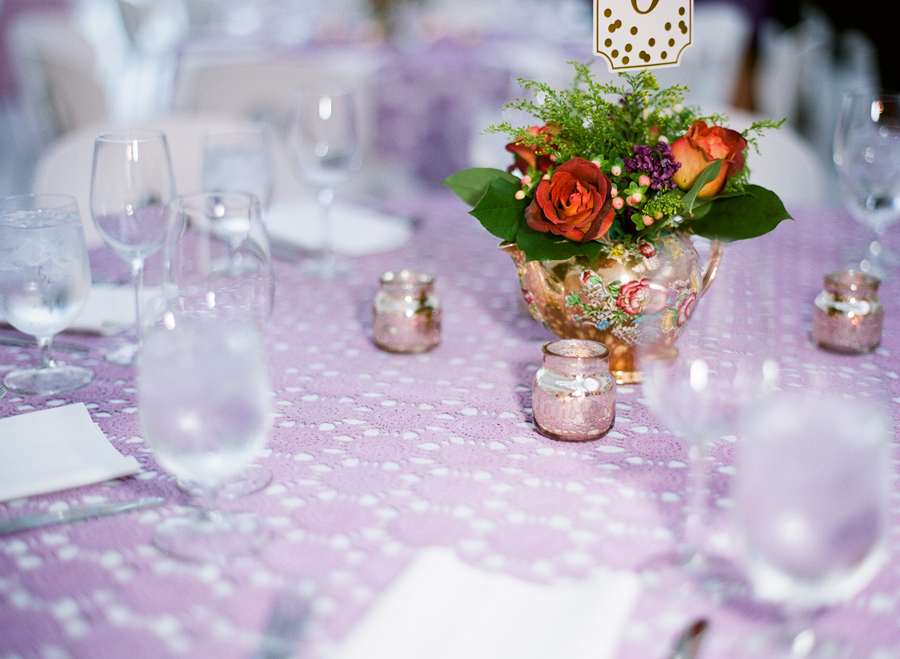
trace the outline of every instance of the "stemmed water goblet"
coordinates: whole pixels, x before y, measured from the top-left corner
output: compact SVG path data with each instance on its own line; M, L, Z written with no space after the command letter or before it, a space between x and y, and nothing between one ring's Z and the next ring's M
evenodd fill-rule
M203 157L203 190L208 191L242 191L255 194L259 199L264 212L269 206L274 192L274 174L269 132L264 125L256 123L248 123L210 131L204 136Z
M175 185L166 137L163 132L152 130L133 130L100 134L95 141L91 185L91 213L100 234L107 245L118 255L130 264L135 284L136 332L135 341L121 346L106 355L108 361L124 365L133 364L141 341L142 323L144 266L147 259L162 247L166 225L166 206L175 194Z
M259 200L254 194L241 192L208 192L181 196L170 204L170 226L165 248L164 295L168 306L192 315L235 318L253 323L261 330L271 315L274 297L274 280L268 240L262 220ZM264 466L254 463L244 467L241 472L219 484L218 498L236 498L259 490L272 481L272 472ZM200 484L182 479L179 483L185 491L196 494Z
M349 272L349 265L337 259L333 251L333 228L329 220L329 211L334 199L335 187L345 182L360 165L360 134L354 95L350 89L302 88L295 96L288 141L290 153L301 178L316 190L317 200L321 212L323 237L319 254L308 263L307 274L322 278L331 278Z
M836 641L817 642L812 621L819 609L845 603L869 583L886 561L893 484L890 421L882 406L872 400L854 399L811 390L802 395L783 395L763 407L745 427L737 458L733 487L734 519L746 573L757 599L781 605L785 618L783 625L748 644L748 656L797 658L861 656Z
M254 552L264 545L269 535L265 524L253 514L223 512L217 508L217 490L224 481L238 474L248 464L265 441L270 419L270 401L265 356L259 330L253 322L235 317L219 317L213 307L202 314L193 314L173 305L160 314L159 321L148 325L139 359L138 388L140 417L144 435L160 466L177 478L198 482L197 509L189 516L169 518L157 526L153 541L158 548L174 556L205 561L217 561Z
M885 231L900 219L900 94L881 91L849 92L844 95L834 138L833 158L840 179L844 202L854 219L870 230L870 239L866 254L856 267L867 273L884 278L889 260L880 241Z
M777 377L777 365L771 358L766 337L769 321L766 305L760 304L757 279L732 270L723 262L713 283L687 318L672 310L679 305L666 304L663 312L649 315L644 322L642 342L638 349L637 358L643 381L643 401L664 425L688 444L688 471L685 493L684 521L676 537L676 563L696 576L715 581L704 548L708 526L706 517L709 482L706 459L710 447L717 438L734 429L743 415L764 396ZM677 292L650 279L646 285L661 299L677 296ZM686 323L673 350L665 340L680 323Z
M82 312L87 302L91 286L90 270L82 222L75 199L69 195L51 194L13 196L0 201L0 315L18 330L36 337L39 350L39 362L35 367L14 370L5 376L2 384L10 390L23 394L48 395L74 390L94 381L94 374L89 368L56 362L52 355L52 340L54 335L67 328Z

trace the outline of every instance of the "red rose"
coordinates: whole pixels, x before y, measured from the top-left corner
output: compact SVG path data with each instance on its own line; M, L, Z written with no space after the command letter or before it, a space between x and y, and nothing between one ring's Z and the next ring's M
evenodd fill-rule
M638 249L641 254L646 258L652 258L656 253L654 246L647 242L638 244Z
M666 292L652 288L647 278L628 282L621 287L616 303L617 306L628 314L634 316L642 312L653 314L661 311L665 308L666 298Z
M559 167L549 180L542 180L538 186L533 200L525 212L527 225L535 231L552 233L577 242L584 242L602 237L609 229L615 216L610 195L611 183L595 163L579 158L573 158Z
M677 311L678 315L677 322L677 326L683 325L689 318L693 310L696 303L696 294L692 291L679 305Z
M529 168L534 168L542 174L547 172L552 164L552 160L548 154L537 154L536 147L525 144L518 140L509 144L505 148L516 156L515 162L507 169L511 174L516 168L524 175L528 173ZM549 144L553 136L559 131L555 125L546 125L542 127L536 126L530 127L527 132L536 136L543 135L545 144Z
M721 160L723 165L717 178L703 186L698 197L711 197L720 193L729 178L744 168L744 151L747 146L746 140L737 132L720 126L708 127L704 121L696 121L684 136L672 143L671 149L674 160L682 165L673 176L674 181L682 190L689 190L700 175L712 161Z

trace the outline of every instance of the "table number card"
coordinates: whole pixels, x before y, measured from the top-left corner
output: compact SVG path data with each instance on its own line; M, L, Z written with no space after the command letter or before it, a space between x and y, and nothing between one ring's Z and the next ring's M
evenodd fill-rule
M691 43L692 0L594 0L594 53L606 58L612 71L655 67L676 66L681 54Z

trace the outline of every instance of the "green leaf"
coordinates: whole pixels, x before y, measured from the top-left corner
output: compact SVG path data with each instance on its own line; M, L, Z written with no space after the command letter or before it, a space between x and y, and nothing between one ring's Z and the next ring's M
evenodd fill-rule
M590 241L583 243L572 241L561 236L535 231L523 223L519 228L515 241L519 249L525 254L526 262L536 260L565 260L575 256L586 256L590 258L596 258L602 251L604 245L595 241Z
M712 203L707 214L701 219L691 219L690 226L695 234L711 239L715 239L728 242L759 237L771 231L783 220L792 219L780 199L774 192L756 185L747 185L744 195L719 199Z
M708 183L714 180L719 175L722 165L722 160L716 160L708 165L696 180L690 191L686 193L682 200L686 207L686 211L688 214L692 213L694 203L701 189Z
M456 173L444 180L443 184L449 188L459 197L471 206L476 206L486 192L491 183L498 178L508 181L518 186L521 182L514 175L502 170L491 168L470 168Z
M521 200L515 199L515 194L519 187L519 182L513 183L502 177L495 177L470 213L493 235L506 241L515 241L520 225L524 225L524 211L530 201L526 198Z

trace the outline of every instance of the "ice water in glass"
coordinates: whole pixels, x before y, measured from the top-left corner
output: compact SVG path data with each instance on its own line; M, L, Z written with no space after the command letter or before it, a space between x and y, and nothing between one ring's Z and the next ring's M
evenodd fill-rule
M811 609L845 602L866 586L886 560L891 487L890 425L881 407L873 402L810 394L804 397L785 396L767 406L747 429L741 445L734 486L735 519L744 550L746 570L757 597L796 609Z
M0 313L14 328L37 338L41 353L39 365L34 368L14 371L5 376L5 385L11 390L23 393L47 395L74 389L93 381L93 372L83 367L62 365L54 361L51 353L52 337L70 326L84 310L90 292L91 278L82 222L74 198L64 195L21 195L0 201Z

